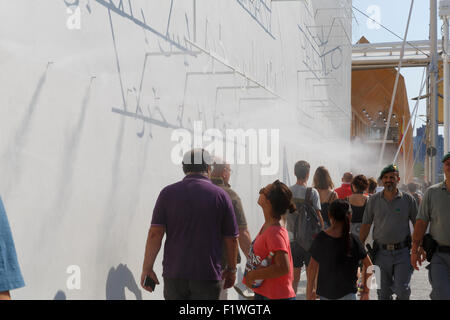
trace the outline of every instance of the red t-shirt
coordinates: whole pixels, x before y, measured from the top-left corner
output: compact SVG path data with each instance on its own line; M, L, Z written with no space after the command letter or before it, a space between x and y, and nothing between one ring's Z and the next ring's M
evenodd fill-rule
M341 185L341 187L335 189L335 191L338 195L339 200L340 199L344 199L348 197L353 194L351 187L351 184L345 184L345 183Z
M257 265L268 256L270 252L283 251L287 253L289 257L290 271L285 275L277 278L269 279L265 279L260 287L252 289L254 292L270 299L284 299L291 298L296 296L292 286L293 280L293 264L288 233L285 228L278 226L271 226L264 231L264 233L257 236L252 245L249 255L249 261ZM244 277L243 283L245 283L245 279Z

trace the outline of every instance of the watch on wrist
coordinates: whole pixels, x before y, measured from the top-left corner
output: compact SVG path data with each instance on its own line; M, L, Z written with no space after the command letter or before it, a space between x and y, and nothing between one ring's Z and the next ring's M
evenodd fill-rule
M237 267L233 268L227 266L225 269L226 271L232 273L236 273L237 272L237 268L235 268Z

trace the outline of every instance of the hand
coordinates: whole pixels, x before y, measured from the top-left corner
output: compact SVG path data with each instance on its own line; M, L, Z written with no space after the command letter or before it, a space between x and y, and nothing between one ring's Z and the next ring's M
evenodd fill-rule
M419 251L420 262L423 263L426 259L426 251L422 248L424 247L419 247L418 253Z
M225 280L224 283L223 289L227 289L231 288L234 284L236 280L236 272L232 272L226 269L222 272L222 279Z
M244 278L245 280L245 284L249 289L253 290L252 286L256 279L252 276L253 272L254 271L249 271Z
M360 300L370 300L369 296L369 292L361 292L360 296Z
M145 287L144 284L146 276L148 276L157 284L159 284L158 278L152 269L148 270L143 270L141 277L141 287L145 290L150 292L154 292L153 291L150 287Z
M419 266L422 266L422 263L425 261L426 257L426 253L421 246L417 251L413 251L411 255L411 264L415 270L419 271Z

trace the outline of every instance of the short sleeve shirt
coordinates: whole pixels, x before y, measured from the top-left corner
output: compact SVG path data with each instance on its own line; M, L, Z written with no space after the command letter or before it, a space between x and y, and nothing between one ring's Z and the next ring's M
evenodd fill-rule
M338 195L339 200L340 199L344 199L352 195L352 193L353 193L351 188L351 184L347 183L345 183L341 185L341 187L335 189L335 191Z
M0 198L0 292L8 291L26 286L19 266L13 238L6 212L1 197Z
M245 228L247 227L247 223L243 207L242 202L240 198L237 193L233 190L229 184L225 184L225 182L220 178L212 178L211 181L216 185L220 187L228 193L232 202L236 218L237 223L239 228Z
M230 198L232 202L235 215L238 226L241 229L247 229L247 224L242 204L240 197L237 194L231 187L228 183L227 185L222 178L214 178L216 177L210 179L214 184L226 191ZM226 256L224 251L222 258L222 267L226 267ZM241 261L241 257L239 253L238 254L237 261L238 265Z
M450 192L446 187L445 182L443 182L432 186L427 189L423 198L421 204L417 218L426 222L430 223L430 233L440 246L450 246Z
M291 185L290 189L293 194L293 198L304 199L306 198L306 195L307 187L296 184L292 186ZM318 191L314 188L312 188L311 197L312 204L315 210L321 210L320 196L319 195Z
M317 282L317 294L329 299L338 299L348 294L357 292L356 284L357 278L357 272L359 261L365 258L367 254L362 244L356 236L350 233L352 244L350 252L350 256L347 256L345 238L334 238L328 235L325 231L321 231L314 240L309 251L313 259L317 261L319 265L319 270Z
M152 226L164 226L166 231L166 239L164 248L163 267L163 277L180 279L201 280L221 280L221 262L223 237L238 237L239 233L232 203L227 193L219 187L215 186L207 177L199 174L187 175L182 181L164 188L161 192L156 202L151 222Z
M293 280L293 264L288 233L285 228L278 226L270 226L261 234L256 237L250 250L248 262L256 266L260 264L265 258L269 256L270 252L274 253L278 251L282 251L287 253L289 257L289 273L278 278L266 279L263 281L261 286L253 289L255 293L259 294L270 299L285 299L295 297L295 293L292 286ZM243 281L245 284L245 279Z
M410 234L410 228L409 221L415 224L418 209L415 199L409 194L399 191L392 201L389 201L384 198L384 192L380 192L375 194L368 199L364 214L362 224L373 224L373 237L379 244L394 244L404 242Z

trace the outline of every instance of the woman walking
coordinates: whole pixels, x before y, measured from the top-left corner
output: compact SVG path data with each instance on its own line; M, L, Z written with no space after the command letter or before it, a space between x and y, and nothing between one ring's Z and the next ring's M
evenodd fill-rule
M321 166L316 169L313 179L313 186L319 193L321 205L321 211L322 217L324 221L324 228L328 228L330 226L330 222L328 216L328 210L329 206L334 200L338 198L337 192L333 191L334 185L331 178L328 170L323 166Z
M295 206L292 201L292 193L286 185L277 180L273 183L268 185L260 190L260 194L258 202L263 211L265 222L252 244L250 251L243 283L255 292L255 300L284 299L294 300L296 296L292 286L293 278L293 264L288 233L286 229L280 225L281 216L287 212L295 212Z
M368 195L370 196L376 193L376 190L378 186L377 182L374 177L370 177L368 180L369 185L368 188Z
M367 178L363 175L358 175L353 178L352 183L352 188L353 194L347 198L347 199L351 206L352 212L351 233L358 237L360 230L365 209L367 201L369 197L365 193L369 185Z
M367 269L372 263L359 239L350 233L351 208L348 202L342 199L338 199L331 203L329 210L329 214L331 225L328 229L319 233L313 243L310 249L311 257L307 278L307 300L316 300L316 293L323 300L329 300L333 299L342 300L356 300L357 286L356 287L358 265L360 260L363 260L364 269L363 272L363 283L366 284L368 278ZM369 290L366 285L361 295L361 300L369 300Z

